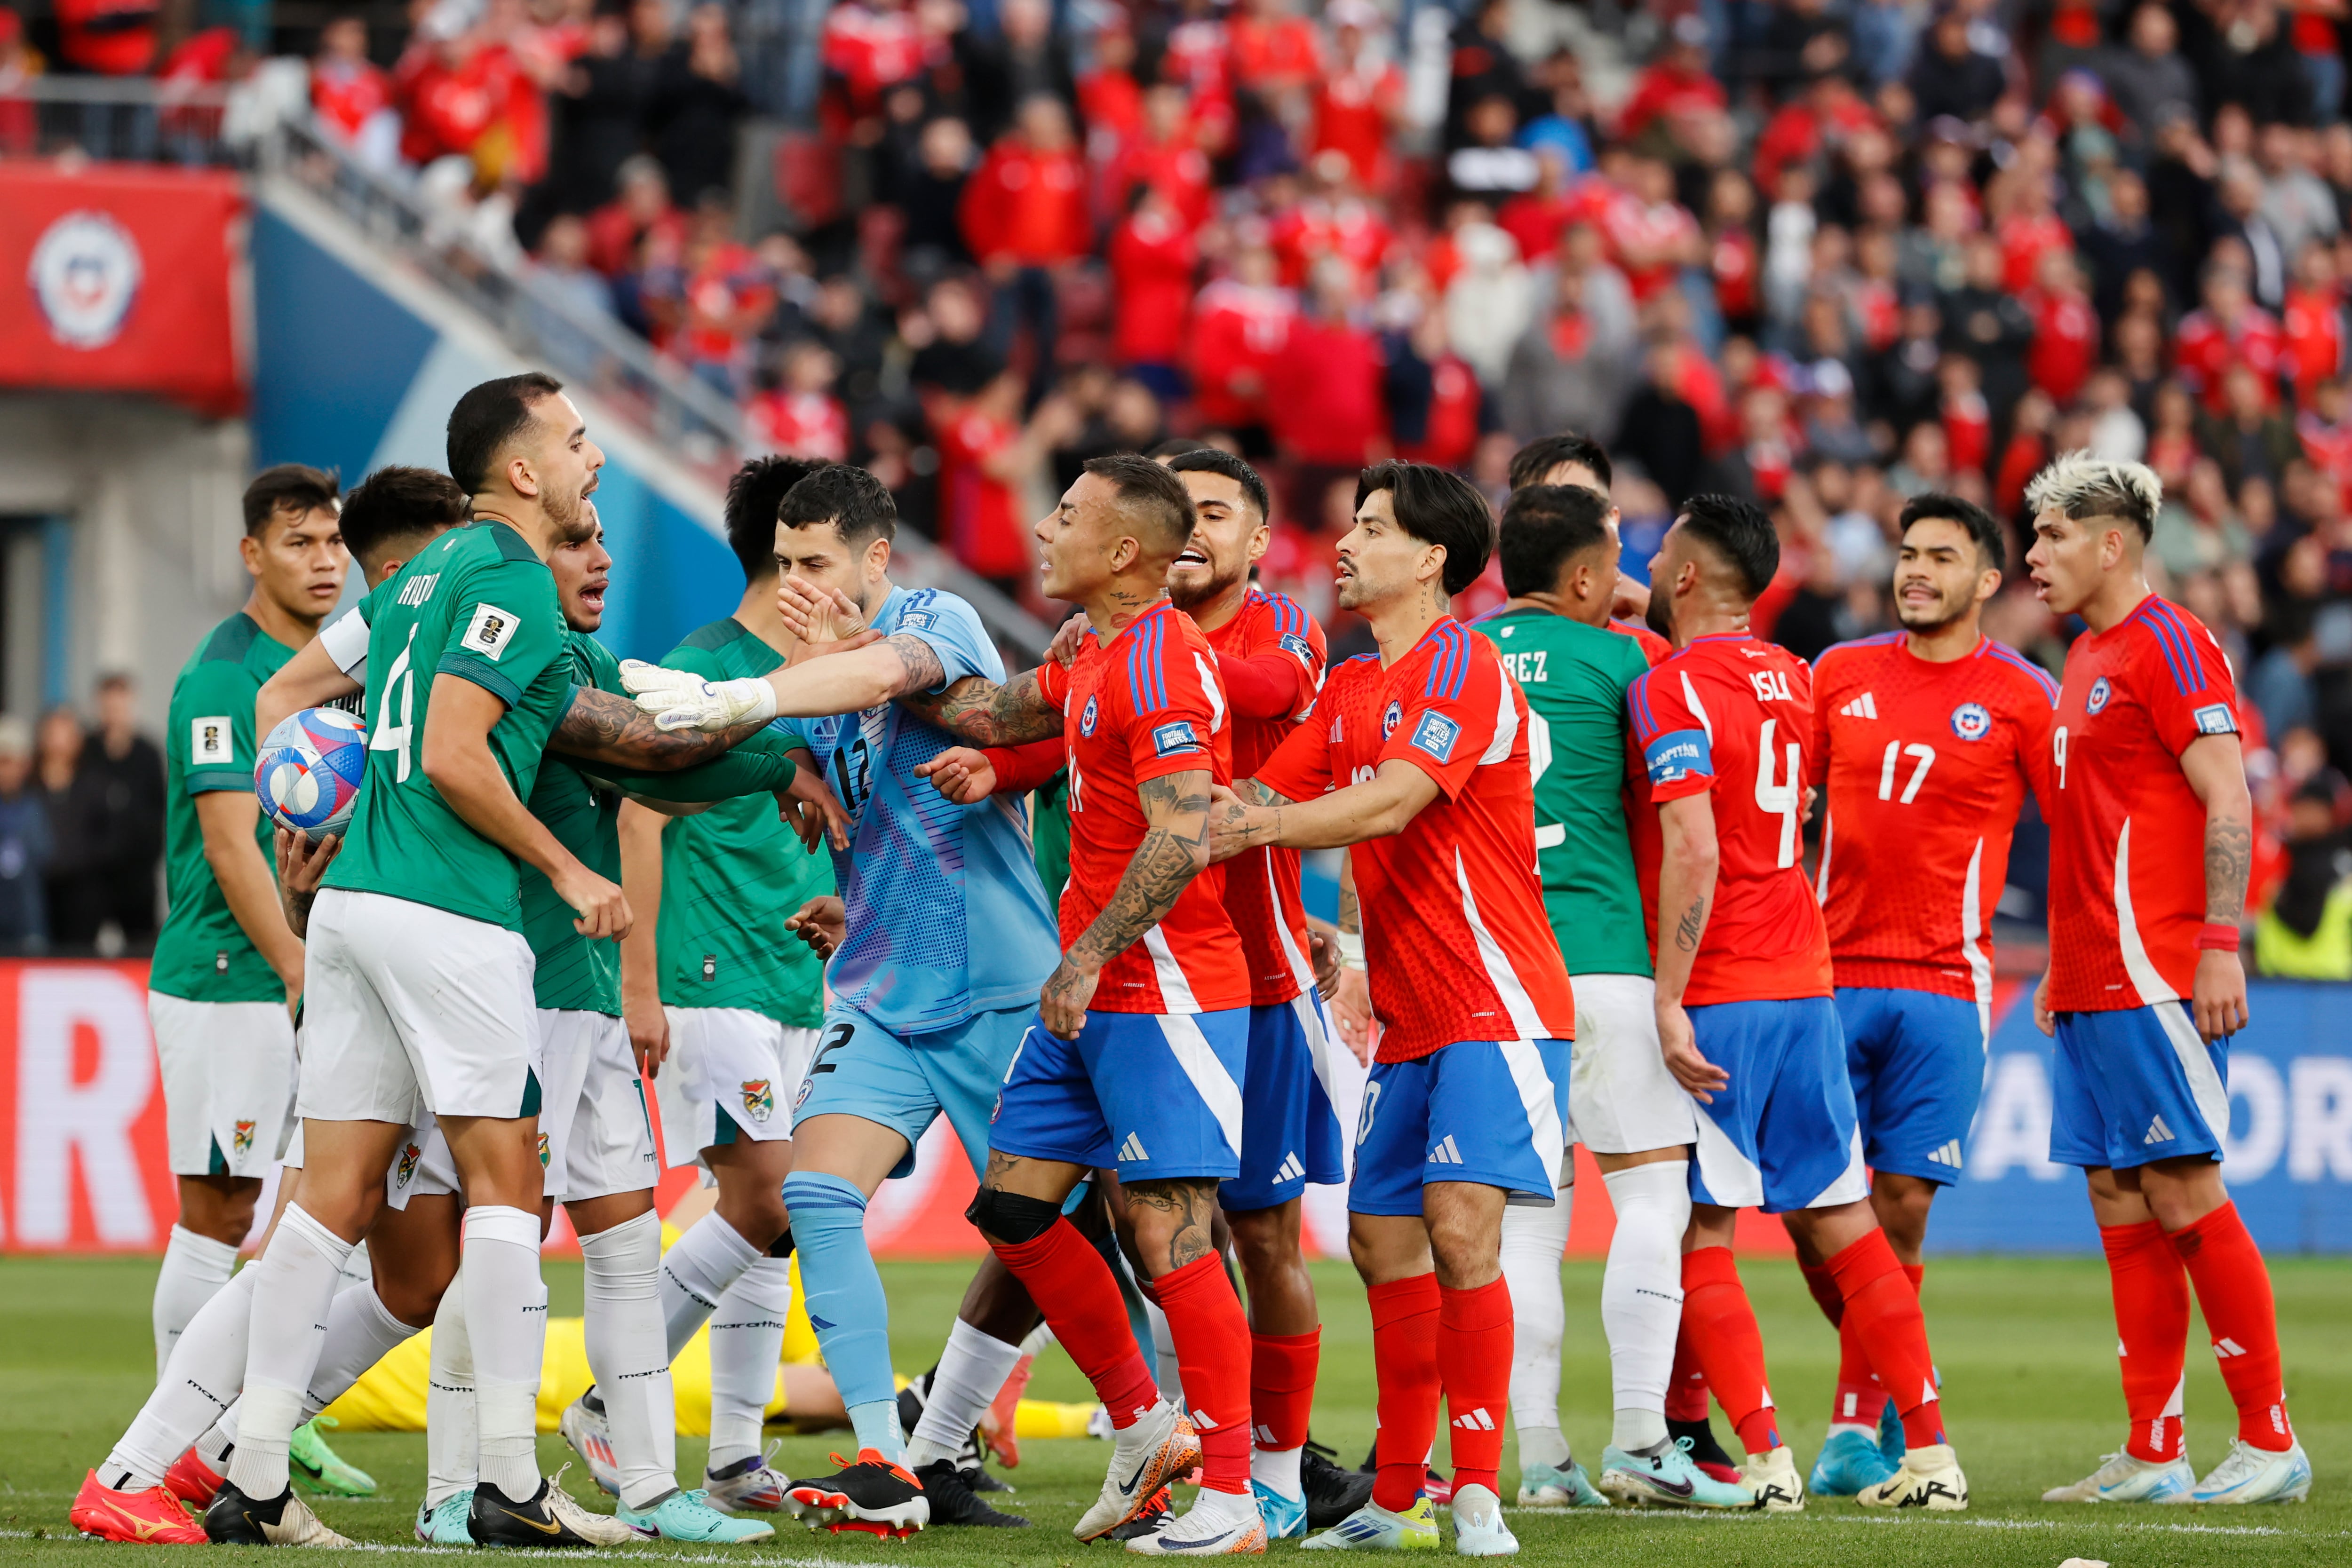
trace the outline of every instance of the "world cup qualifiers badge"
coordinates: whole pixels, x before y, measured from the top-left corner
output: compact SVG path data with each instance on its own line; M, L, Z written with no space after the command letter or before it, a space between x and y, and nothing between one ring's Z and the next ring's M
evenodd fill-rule
M1973 742L1982 739L1990 731L1993 724L1989 711L1980 705L1972 702L1961 705L1953 711L1949 722L1953 733L1963 741Z
M54 340L68 348L88 350L104 348L118 338L142 283L143 266L135 237L111 216L100 211L79 210L58 216L42 234L31 252L27 281Z

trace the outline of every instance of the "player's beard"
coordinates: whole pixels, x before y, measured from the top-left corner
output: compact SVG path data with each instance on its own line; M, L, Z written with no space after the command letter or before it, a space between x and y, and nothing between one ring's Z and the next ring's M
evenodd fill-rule
M1916 611L1905 603L1898 594L1895 602L1895 614L1897 622L1906 631L1921 635L1931 636L1947 629L1967 613L1967 601L1941 597L1931 609Z
M550 493L542 504L542 514L554 531L556 544L568 545L585 543L593 537L597 525L589 516L584 496L576 494L564 496L560 493Z
M1650 630L1669 642L1673 642L1672 601L1670 593L1658 591L1654 584L1651 595L1644 611L1643 619Z
M1232 588L1240 579L1239 573L1212 579L1204 584L1188 583L1181 585L1171 580L1169 586L1169 597L1175 608L1188 612L1202 605L1213 603Z

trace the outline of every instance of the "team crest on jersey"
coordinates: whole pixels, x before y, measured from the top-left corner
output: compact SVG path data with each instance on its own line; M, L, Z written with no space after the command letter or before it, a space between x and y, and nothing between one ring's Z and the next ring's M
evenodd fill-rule
M2106 677L2101 676L2095 680L2090 689L2085 701L2085 710L2087 714L2095 716L2100 713L2108 703L2112 695L2112 688Z
M1458 723L1438 713L1429 712L1423 716L1411 738L1411 744L1442 763L1448 761L1461 733L1461 727Z
M250 1152L254 1145L257 1123L251 1120L240 1120L234 1123L233 1140L235 1153L241 1155Z
M746 1113L757 1123L764 1124L772 1113L775 1103L770 1080L743 1081L740 1086L741 1103Z
M1979 704L1969 702L1958 706L1950 716L1950 727L1954 734L1964 741L1973 742L1982 739L1992 728L1992 719L1988 710Z
M1384 711L1381 727L1381 734L1383 741L1390 737L1402 721L1402 712L1401 703L1392 699Z
M814 1077L803 1077L793 1100L793 1108L796 1112L805 1104L814 1088Z
M394 1179L395 1186L405 1187L415 1176L421 1159L421 1146L412 1142L404 1145L399 1156L394 1171Z
M1079 723L1079 733L1085 737L1091 737L1096 729L1099 715L1098 697L1091 693L1087 702L1082 712Z
M537 1136L536 1149L538 1160L543 1170L551 1166L551 1149L550 1135L545 1132L540 1132Z
M1173 755L1198 751L1200 747L1196 733L1189 721L1177 721L1156 727L1151 733L1156 756L1165 758Z

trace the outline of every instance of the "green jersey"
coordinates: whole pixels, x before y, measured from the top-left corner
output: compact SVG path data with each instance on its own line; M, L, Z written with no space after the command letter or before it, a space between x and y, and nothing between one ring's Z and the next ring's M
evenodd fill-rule
M1547 913L1570 974L1652 974L1645 921L1628 833L1622 793L1626 778L1626 691L1650 666L1636 639L1538 609L1519 609L1481 619L1471 627L1492 642L1523 689L1528 703L1536 845Z
M241 611L218 625L198 647L175 679L170 702L165 749L168 915L157 939L150 973L150 988L163 994L205 1002L283 1001L286 988L234 918L206 859L194 797L214 790L253 791L257 758L256 705L258 690L294 653ZM271 819L264 811L257 818L257 837L265 862L273 859Z
M422 745L435 678L445 673L478 685L507 706L488 737L490 752L520 799L530 800L551 729L570 704L572 685L568 640L552 575L520 533L502 522L478 520L444 534L362 601L368 626L369 757L350 831L323 885L421 903L461 916L522 930L519 866L513 857L473 831L442 798L421 766Z
M663 832L663 889L657 930L661 1000L675 1007L739 1009L760 1012L789 1027L814 1028L823 1019L822 964L806 946L783 930L783 922L809 899L835 891L829 857L806 852L769 800L756 796L718 803L702 813L668 821ZM730 617L692 632L663 663L714 681L764 674L783 663L780 654Z
M559 896L545 874L525 863L519 870L522 932L535 957L534 992L537 1008L588 1010L618 1017L622 1010L617 943L583 936L574 927L575 911ZM573 759L552 752L543 759L527 801L530 810L584 867L617 884L621 880L617 824L621 793L591 779ZM620 691L617 660L593 638L569 630L563 668L572 685Z

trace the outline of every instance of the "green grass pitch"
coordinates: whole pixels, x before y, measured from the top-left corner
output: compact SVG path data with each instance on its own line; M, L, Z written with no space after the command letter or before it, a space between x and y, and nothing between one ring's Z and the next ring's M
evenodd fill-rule
M2119 1441L2123 1417L2104 1269L2095 1260L1955 1260L1930 1266L1926 1297L1952 1433L1972 1482L1973 1508L1963 1516L1867 1516L1848 1500L1814 1500L1801 1517L1697 1519L1617 1511L1564 1515L1513 1511L1524 1562L1722 1568L1763 1564L1901 1565L2014 1564L2051 1568L2074 1556L2129 1567L2352 1563L2352 1262L2293 1259L2274 1262L2291 1406L2316 1469L2315 1501L2259 1510L2059 1508L2036 1501L2044 1487L2077 1479ZM231 1549L106 1547L79 1540L65 1521L71 1493L142 1400L152 1379L151 1260L0 1260L0 1559L58 1563L152 1551L191 1564L234 1559ZM939 1531L902 1543L814 1534L782 1518L775 1542L748 1548L646 1546L594 1555L789 1568L900 1561L989 1568L1061 1568L1114 1560L1109 1549L1080 1547L1066 1531L1098 1484L1108 1448L1096 1441L1028 1443L1004 1506L1037 1521L1028 1531ZM1753 1260L1745 1272L1764 1331L1784 1428L1804 1466L1817 1448L1834 1372L1835 1341L1786 1261ZM1364 1296L1343 1264L1317 1265L1327 1324L1315 1436L1360 1459L1372 1433L1372 1373ZM421 1434L340 1434L337 1447L380 1480L380 1500L321 1502L322 1517L346 1534L400 1556L449 1553L415 1545L409 1527L424 1479ZM1608 1373L1598 1319L1599 1265L1578 1260L1566 1270L1570 1333L1562 1406L1579 1456L1595 1460L1607 1436ZM933 1359L969 1270L965 1263L888 1263L898 1365L911 1373ZM2188 1397L2192 1457L2202 1469L2220 1459L2234 1425L2202 1337L2192 1337ZM848 1435L787 1438L778 1462L793 1474L822 1469ZM1042 1363L1033 1388L1044 1396L1083 1397L1083 1381L1057 1353ZM549 1265L555 1312L579 1311L578 1267ZM551 1436L540 1443L546 1467L571 1457ZM699 1468L699 1440L680 1440L681 1468Z

